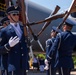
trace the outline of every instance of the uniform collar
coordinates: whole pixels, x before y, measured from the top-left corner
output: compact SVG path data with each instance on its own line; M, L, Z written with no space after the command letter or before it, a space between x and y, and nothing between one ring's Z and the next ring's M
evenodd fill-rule
M11 22L9 23L13 26L15 26L15 24L19 25L19 23L11 23Z

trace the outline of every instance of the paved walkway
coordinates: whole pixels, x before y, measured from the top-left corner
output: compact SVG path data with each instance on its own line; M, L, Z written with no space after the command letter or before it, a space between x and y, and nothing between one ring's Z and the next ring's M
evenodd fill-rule
M45 72L33 71L34 70L30 71L26 74L29 75L46 75L46 72ZM76 71L72 71L71 74L72 75L76 75ZM58 74L57 73L57 75L58 75Z

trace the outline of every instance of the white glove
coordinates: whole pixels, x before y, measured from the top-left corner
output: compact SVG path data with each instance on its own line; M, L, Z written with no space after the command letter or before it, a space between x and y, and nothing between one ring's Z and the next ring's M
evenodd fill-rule
M44 62L46 63L44 64L48 64L48 60L46 58Z
M48 70L50 68L46 65L44 68L44 70Z
M9 43L10 47L14 47L18 42L19 44L19 40L21 40L16 36L13 38L12 36L9 40Z
M44 69L47 70L49 69L49 66L48 61L49 60L45 59L45 65Z

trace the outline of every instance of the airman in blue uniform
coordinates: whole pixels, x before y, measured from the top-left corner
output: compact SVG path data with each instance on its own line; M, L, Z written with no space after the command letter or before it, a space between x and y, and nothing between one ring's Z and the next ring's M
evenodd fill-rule
M54 26L52 28L51 34L51 38L46 41L46 60L47 58L47 54L49 53L50 49L52 46L56 37L57 33L61 32L62 31L58 29ZM53 70L54 66L54 60L51 60L49 63L49 69L47 71L47 75L52 75L52 72L54 69Z
M6 52L8 52L8 71L10 72L14 71L12 72L16 74L14 75L26 75L27 64L28 60L28 52L27 45L25 41L25 38L23 29L24 29L20 22L19 21L19 14L20 8L18 6L14 7L16 6L12 6L10 7L9 7L6 11L7 16L10 21L10 24L6 27L1 30L1 39L2 37L1 43L0 50L2 50Z
M1 75L5 74L3 73L7 74L8 72L8 53L4 54L6 53L1 53L1 68L2 72L1 70L2 74ZM3 17L0 22L1 22L1 26L2 28L1 29L5 27L9 24L9 20L8 17Z
M2 58L0 53L0 74L2 74L3 66L1 65L2 63ZM0 22L0 36L1 34L1 28L3 28L2 24ZM1 38L0 37L0 39L1 39Z
M70 17L69 16L63 25L62 29L63 27L63 32L62 32L59 34L57 36L54 42L54 43L51 48L50 51L47 56L49 61L52 56L51 53L51 49L53 51L53 55L55 55L55 52L59 51L58 52L58 62L57 66L56 63L54 67L56 67L56 65L59 70L59 75L70 75L71 70L74 66L72 58L72 52L74 48L76 45L76 36L71 33L71 29L72 29L75 24L76 26L76 21L75 21ZM58 45L60 44L60 46ZM59 46L59 49L58 47Z
M1 21L2 26L5 27L9 24L9 20L7 16L6 16L2 18Z

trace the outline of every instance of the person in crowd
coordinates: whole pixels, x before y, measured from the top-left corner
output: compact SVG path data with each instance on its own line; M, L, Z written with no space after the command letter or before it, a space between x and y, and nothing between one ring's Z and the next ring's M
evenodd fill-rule
M3 53L0 54L1 56L1 66L0 64L1 68L1 74L3 75L4 73L8 75L8 53L5 54ZM0 32L1 30L1 29L6 27L9 23L9 20L7 16L5 17L3 17L0 22L1 23L0 27L1 25Z
M54 69L54 64L55 58L54 56L52 60L51 58L51 62L50 60L49 65L47 65L46 64L47 55L49 52L53 44L57 34L61 32L61 30L59 29L56 28L58 27L53 26L51 31L50 36L51 36L50 39L46 40L46 55L45 64L46 66L45 67L44 69L47 70L47 75L51 75L51 73Z
M34 53L33 64L33 69L36 68L37 68L38 71L39 69L39 61L36 55Z
M12 7L8 7L6 11L7 16L10 22L10 24L8 24L8 26L2 29L1 32L1 36L2 40L1 41L0 50L5 51L3 52L8 53L8 72L12 73L16 75L26 75L27 64L28 60L28 54L27 43L25 42L26 38L25 40L26 36L24 34L23 28L24 29L20 22L19 21L19 14L20 10L19 6L10 6Z
M71 29L72 31L73 26L76 25L76 21L74 20L69 16L65 22L62 27L63 31L64 32L62 32L56 36L56 38L48 54L47 55L47 60L50 61L53 55L55 55L58 50L58 58L56 59L58 59L57 63L54 64L54 67L57 67L59 71L59 75L70 75L71 70L74 66L73 60L72 57L72 52L74 48L76 45L76 36L72 34ZM55 72L51 75L56 75L56 70ZM52 51L53 54L51 54Z
M2 64L1 66L2 62L2 58L0 53L0 75L1 75L3 70L4 70ZM0 21L0 36L1 34L1 30L3 27ZM0 39L1 41L1 37Z
M40 57L39 62L39 66L40 72L44 72L44 64L45 66L44 62L44 58L42 57Z
M7 16L6 16L2 18L1 21L2 26L5 27L9 24L9 20Z

